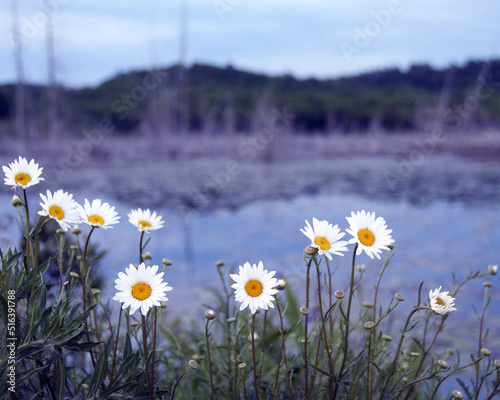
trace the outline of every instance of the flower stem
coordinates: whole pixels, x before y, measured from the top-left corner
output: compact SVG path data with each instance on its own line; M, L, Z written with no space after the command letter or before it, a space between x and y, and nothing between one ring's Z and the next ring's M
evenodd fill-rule
M26 271L27 287L27 298L30 299L29 287L30 289L29 267L30 259L31 244L30 237L30 228L29 209L27 199L26 189L23 188L24 205L26 216L26 252L25 256L26 260L25 267ZM35 281L37 276L34 276Z
M401 349L403 341L407 332L408 326L413 315L417 312L424 309L428 309L428 307L417 307L410 312L407 319L404 327L402 331L400 340L389 372L386 379L382 390L380 393L380 400L387 398L385 393L387 389L390 380L395 370Z
M115 344L114 343L113 359L111 371L112 376L113 378L116 372L115 370L116 362L116 357L120 330L122 315L123 308L121 307L120 307L117 330Z
M205 331L206 343L208 360L209 374L210 379L211 397L212 400L215 400L215 396L213 382L212 368L211 357L209 339L210 334L209 331L209 322L208 318L206 322Z
M257 367L256 363L255 346L255 314L252 315L251 336L252 351L253 369L253 375L254 373L253 381L255 393L257 400L260 400L258 384Z
M147 365L148 349L147 342L146 321L145 316L141 313L142 330L143 344L143 356L144 370L148 377L148 379L149 391L151 400L154 400L153 384L151 380L151 376L148 372L147 369Z
M309 392L308 361L308 318L306 315L304 325L304 358L305 380L305 389L306 399ZM305 307L309 310L309 302L310 280L310 270L313 257L311 257L307 263L306 282L306 296Z
M141 232L141 233L139 245L139 264L143 263L144 261L143 254L142 256L143 250L143 243L144 231Z
M356 252L358 248L358 243L356 243L353 252L351 275L348 303L346 318L345 329L345 334L344 351L341 365L337 379L334 392L332 399L336 399L337 394L341 378L344 372L348 351L348 347L349 343L348 339L349 333L349 324L351 307L354 288L354 280L355 264Z

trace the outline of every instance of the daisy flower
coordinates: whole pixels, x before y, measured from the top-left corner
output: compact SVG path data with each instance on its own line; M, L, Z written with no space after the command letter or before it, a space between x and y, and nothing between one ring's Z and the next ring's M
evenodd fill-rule
M263 263L260 261L258 265L250 265L247 261L243 266L239 266L239 274L229 274L235 283L231 286L235 291L235 297L236 301L241 302L240 311L248 307L254 315L259 308L266 310L270 307L275 308L272 302L274 299L273 295L279 290L274 289L278 284L277 279L273 277L277 271L270 271L264 270Z
M20 156L18 160L8 164L8 166L3 166L2 168L5 174L4 183L13 187L11 188L21 187L25 189L38 183L45 178L40 178L43 168L39 168L39 165L33 159L29 162L24 158Z
M380 253L394 242L390 234L393 231L387 228L385 220L381 217L375 218L375 213L366 213L363 209L361 212L351 213L351 217L346 217L347 220L350 226L346 231L354 237L348 241L349 244L358 243L358 246L356 254L359 255L364 250L369 257L373 259L375 256L380 259Z
M131 264L126 269L126 273L119 272L119 278L115 280L115 287L119 292L112 298L123 303L122 309L130 308L130 315L134 314L140 308L142 315L146 316L148 311L154 306L161 306L160 301L169 301L164 292L171 291L173 287L167 286L167 282L163 282L163 272L157 273L159 265L155 265L146 267L144 263L141 263L138 268Z
M448 294L448 291L440 292L441 286L439 288L434 290L430 290L429 295L429 299L431 311L436 314L443 315L455 310L457 309L453 307L455 299Z
M94 227L101 227L105 229L110 228L110 225L117 224L120 217L116 211L114 207L112 207L107 203L102 203L100 199L96 199L92 201L92 205L86 198L83 208L81 205L77 205L81 220L83 222Z
M40 196L43 201L40 205L43 209L38 212L39 215L48 217L56 220L62 229L66 231L73 226L78 224L80 220L79 212L76 208L77 204L72 195L62 190L58 190L53 194L47 189L47 197L40 193Z
M151 213L149 209L143 210L140 208L136 210L133 210L127 215L131 224L138 228L139 231L144 232L148 232L159 229L163 227L164 223L161 216L157 215L156 212Z
M334 226L325 220L321 221L313 217L313 224L312 228L310 224L306 219L306 226L300 231L311 240L311 246L318 249L318 255L325 255L328 259L332 260L332 254L343 256L342 251L347 251L347 241L339 241L346 233L341 232L337 225Z

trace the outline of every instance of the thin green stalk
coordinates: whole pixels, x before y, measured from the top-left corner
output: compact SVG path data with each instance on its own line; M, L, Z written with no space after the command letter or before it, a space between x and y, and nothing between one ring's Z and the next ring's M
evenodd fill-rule
M252 315L251 336L252 351L253 371L254 377L253 382L255 393L257 400L261 399L260 398L259 393L258 382L257 367L256 363L255 344L255 314Z
M143 253L143 238L145 233L143 230L141 233L139 244L139 264L143 263L144 262Z
M380 393L380 400L387 398L385 394L390 380L395 370L401 349L403 341L407 332L408 326L413 315L417 312L424 309L428 309L430 307L417 307L410 312L407 319L404 327L402 331L400 340L396 351L395 356L388 374L384 384L383 388Z
M149 393L150 395L151 400L155 399L154 398L153 385L151 381L151 376L148 372L147 369L147 363L148 351L147 340L146 323L145 316L141 313L142 330L143 346L143 356L144 370L148 378Z
M151 381L153 386L154 386L155 378L155 357L156 349L157 329L157 316L158 312L157 307L154 307L154 315L153 336L153 346L151 374Z
M308 361L308 318L306 315L304 326L304 358L305 380L305 389L306 399L309 392ZM306 297L305 306L309 311L309 301L310 279L310 269L313 258L314 257L310 257L308 264L307 262L306 283Z
M264 315L264 319L262 336L261 343L261 359L263 359L265 347L265 337L266 333L267 315L267 310L265 310ZM262 376L263 362L261 362L259 370L259 377Z
M174 400L175 396L175 394L177 387L184 376L192 369L190 364L188 367L181 375L176 382L173 388L172 393L171 400Z
M83 304L83 308L84 312L87 309L86 294L87 269L87 266L86 261L89 242L91 236L95 229L95 228L93 225L88 235L86 240L82 257L83 274L82 275L82 286Z
M332 400L336 399L341 378L344 372L344 368L346 363L348 352L348 347L349 343L348 339L349 333L350 313L354 288L354 283L355 263L356 253L358 246L357 242L353 251L350 286L347 311L346 318L344 349L342 361L341 365L335 386L334 395L333 393Z
M479 334L478 349L478 354L477 356L479 360L482 355L481 350L483 346L483 329L485 312L487 307L488 299L488 286L486 285L485 290L482 313L480 320ZM479 382L480 366L478 362L475 366L476 371L475 394L476 400L479 398L479 393L481 388Z
M25 266L25 270L27 282L27 298L30 298L29 288L31 287L30 283L29 272L30 255L31 249L30 230L30 226L29 209L27 199L26 189L23 188L24 205L26 217L26 250L25 257L26 261ZM36 277L33 278L36 280Z
M212 365L211 360L211 356L209 340L210 333L209 332L209 321L208 318L206 322L205 331L206 343L208 360L209 372L210 381L211 395L211 400L215 400L215 395L213 382Z
M113 358L111 372L113 377L115 376L116 372L115 368L116 364L116 357L118 344L120 331L121 322L123 309L124 308L120 307L117 330L115 344L114 343Z

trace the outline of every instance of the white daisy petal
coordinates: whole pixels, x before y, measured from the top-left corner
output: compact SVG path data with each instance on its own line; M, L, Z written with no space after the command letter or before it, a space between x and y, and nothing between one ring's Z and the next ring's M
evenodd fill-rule
M266 310L270 307L275 307L271 304L274 299L273 295L278 291L274 289L278 284L277 279L273 277L277 271L269 271L265 270L262 262L252 265L252 267L247 261L244 265L239 267L239 274L230 274L231 278L235 283L230 286L235 290L235 300L242 303L240 307L240 311L248 307L253 315L260 308Z
M101 227L105 229L113 227L111 225L118 223L120 218L121 218L115 210L115 208L110 206L108 203L104 203L99 199L94 199L91 204L86 198L83 206L77 205L80 216L81 221L85 223L94 227Z
M346 246L349 242L340 240L345 234L339 230L338 224L334 226L325 220L320 221L313 217L313 226L311 227L310 223L306 220L306 226L300 230L311 242L311 246L317 248L319 255L325 255L328 259L332 260L332 255L337 255L344 256L341 252L345 252L348 250Z
M70 194L61 190L56 191L53 195L48 189L47 192L47 196L39 194L43 201L40 205L43 209L38 212L39 215L48 217L57 221L61 228L65 231L81 222L77 207L77 203L73 200L73 196Z
M112 298L123 303L122 308L124 309L130 306L130 313L131 315L140 308L142 314L146 317L148 310L155 306L159 306L161 301L169 301L164 292L172 290L172 287L167 286L167 282L162 281L163 272L155 275L154 272L158 271L158 266L151 266L146 267L142 262L137 269L131 264L126 270L126 274L121 272L118 274L119 278L115 280L116 285L115 288L120 291Z
M140 208L132 211L127 215L131 224L138 228L139 231L148 233L151 231L159 229L163 227L164 223L161 216L157 216L156 212L151 213L150 209L143 210Z
M346 217L350 227L345 231L354 237L348 241L349 244L358 243L356 254L359 255L364 251L372 260L375 256L380 259L381 250L387 250L387 246L395 242L393 241L390 234L393 230L388 230L385 220L381 217L375 218L375 213L366 213L363 209L361 212L351 213L351 217Z
M5 174L4 183L7 185L12 186L12 188L21 187L25 189L38 183L45 178L40 178L43 168L39 168L39 165L32 159L28 164L28 160L20 156L18 160L15 160L7 166L3 166L2 168Z
M436 314L443 315L447 314L448 312L455 311L454 304L455 299L448 294L450 292L446 291L441 292L441 286L434 290L430 290L429 295L429 299L431 311Z

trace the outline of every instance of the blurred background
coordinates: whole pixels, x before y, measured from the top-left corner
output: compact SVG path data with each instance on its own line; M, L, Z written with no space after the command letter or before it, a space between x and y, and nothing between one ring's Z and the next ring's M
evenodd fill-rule
M302 253L308 242L299 229L315 216L347 229L346 215L363 208L385 218L395 240L395 255L383 283L386 300L401 291L412 306L420 280L425 280L424 293L441 285L446 290L453 290L452 272L461 280L472 270L485 271L488 264L498 264L500 256L500 82L499 3L493 0L474 2L460 0L418 1L403 0L342 2L320 1L201 0L124 2L112 0L4 0L0 5L0 160L4 165L22 155L43 165L45 181L29 191L32 211L45 189L70 191L81 204L86 199L101 198L115 206L123 219L113 230L97 231L93 237L105 253L100 262L108 295L117 273L136 260L139 234L125 216L134 207L150 208L163 215L167 226L153 234L148 249L158 265L165 256L174 262L165 279L174 287L169 308L171 313L201 315L212 296L199 288L217 284L216 260L225 260L232 271L245 262L263 262L301 290L305 272ZM3 248L21 238L10 202L12 191L5 185L0 192L0 242ZM456 302L456 321L475 318L471 304L482 307L483 286L474 282ZM361 254L357 262L366 265L367 298L382 264ZM347 283L351 254L333 260L339 267L336 278L340 289ZM474 332L474 325L463 321L462 330ZM492 312L492 321L499 322L498 308ZM494 304L499 305L500 295L493 289Z

